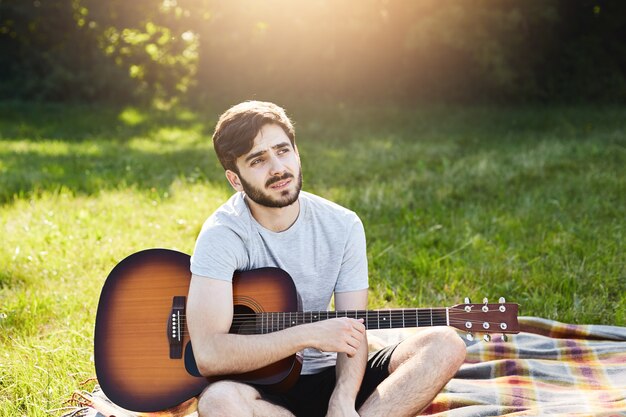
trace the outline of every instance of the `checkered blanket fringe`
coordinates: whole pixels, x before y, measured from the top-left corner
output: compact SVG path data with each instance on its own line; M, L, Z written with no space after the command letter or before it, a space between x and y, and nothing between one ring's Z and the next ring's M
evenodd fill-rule
M507 342L495 338L489 343L479 341L467 342L468 348L465 364L434 400L420 415L443 417L520 416L558 415L565 416L626 416L626 327L595 325L574 325L533 317L519 317L522 333L511 336ZM74 394L72 407L67 408L62 417L196 417L197 400L193 399L173 409L157 413L134 413L121 409L110 402L97 386L93 392L82 391ZM367 332L371 344L385 344L397 342L415 331L410 329Z

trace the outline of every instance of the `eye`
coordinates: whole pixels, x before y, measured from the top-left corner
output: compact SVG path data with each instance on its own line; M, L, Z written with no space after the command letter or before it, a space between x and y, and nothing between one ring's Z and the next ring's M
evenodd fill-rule
M284 148L279 149L277 153L280 154L278 155L284 154L289 152L289 148L286 147Z
M252 166L257 165L263 161L263 159L259 158L257 159L255 159L251 161L250 165Z

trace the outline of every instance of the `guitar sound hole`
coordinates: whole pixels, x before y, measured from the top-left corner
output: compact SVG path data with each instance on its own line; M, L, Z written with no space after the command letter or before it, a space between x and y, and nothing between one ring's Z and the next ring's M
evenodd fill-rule
M256 334L256 323L255 312L250 308L245 306L239 305L234 305L234 311L233 322L231 328L229 332L239 334Z

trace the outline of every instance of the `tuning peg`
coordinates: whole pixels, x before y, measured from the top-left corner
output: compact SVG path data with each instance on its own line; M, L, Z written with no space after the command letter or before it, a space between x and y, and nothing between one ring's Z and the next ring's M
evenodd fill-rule
M504 342L508 342L509 338L507 335L508 334L502 334L502 341Z
M467 304L471 304L471 299L469 297L465 297L464 299L464 303Z
M504 304L506 301L504 297L500 297L499 299L499 303Z
M483 298L483 302L484 304L488 304L488 298L484 297L486 298Z
M486 342L490 342L491 340L491 336L489 334L485 334L483 337L483 340Z
M473 341L474 339L474 335L470 332L469 331L466 335L466 339L469 341Z

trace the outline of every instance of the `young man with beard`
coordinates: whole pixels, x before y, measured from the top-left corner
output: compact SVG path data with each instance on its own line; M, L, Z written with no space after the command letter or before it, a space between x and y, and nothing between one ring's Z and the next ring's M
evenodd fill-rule
M366 333L362 320L339 318L299 325L268 334L252 335L228 334L233 318L233 272L272 266L286 270L294 280L304 311L326 310L334 293L336 310L367 310L368 274L364 228L355 213L322 198L302 191L302 172L293 126L283 109L271 103L252 101L233 106L220 117L213 137L214 147L230 184L237 192L207 220L198 238L191 262L192 277L187 306L187 321L199 370L204 376L232 375L257 369L304 350L304 362L301 377L290 391L281 395L265 392L262 387L227 380L211 383L199 397L199 416L413 416L426 406L454 374L464 360L465 346L456 333L445 327L418 331L413 337L368 356Z

